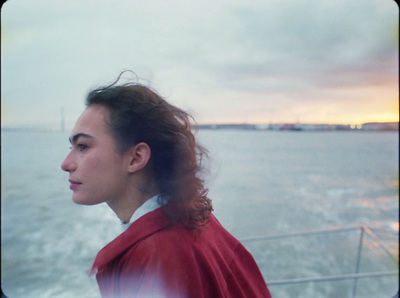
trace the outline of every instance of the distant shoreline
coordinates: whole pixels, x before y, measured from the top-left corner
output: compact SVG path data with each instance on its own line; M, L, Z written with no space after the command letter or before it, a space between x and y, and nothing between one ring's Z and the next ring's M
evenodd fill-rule
M201 130L229 130L274 131L399 131L399 122L369 122L357 126L338 124L303 124L299 123L295 124L291 123L271 124L239 124L235 123L211 124L198 124L197 127ZM13 126L5 127L1 127L1 131L22 132L54 132L69 131L72 129L62 129L58 127L49 128L44 126L40 127L30 126L19 126L21 127Z
M201 124L197 126L201 129L218 130L262 130L285 131L361 131L399 131L399 122L370 122L357 126L338 124L303 124L299 123L295 124L291 123L271 124L266 124L262 125L258 124Z

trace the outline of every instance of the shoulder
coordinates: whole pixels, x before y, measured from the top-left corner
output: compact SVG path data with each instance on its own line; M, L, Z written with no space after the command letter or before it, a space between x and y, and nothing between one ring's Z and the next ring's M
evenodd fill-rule
M185 281L190 277L191 280L200 280L196 274L208 275L213 274L225 274L228 270L229 265L235 257L235 251L241 243L222 227L215 218L210 218L210 222L199 230L190 229L178 223L167 227L143 238L125 252L120 261L120 265L123 273L132 272L156 273L164 276L168 280L172 279Z
M165 228L143 238L132 246L125 252L120 261L124 271L139 271L152 270L160 272L169 276L173 276L178 279L182 276L189 276L195 267L195 271L211 272L214 274L229 274L229 268L235 259L244 260L250 255L237 239L233 236L217 221L215 217L211 217L207 225L198 230L190 229L180 224L176 224Z
M127 291L127 293L141 293L146 296L152 293L156 296L165 297L187 297L190 286L200 291L200 283L193 268L194 260L193 255L188 248L187 242L179 237L179 231L181 228L177 226L172 226L150 235L129 248L119 261L119 285L122 291Z
M147 262L170 262L174 260L174 256L182 256L193 243L196 239L195 232L178 224L176 224L160 230L143 238L128 249L124 255L124 262L137 264Z
M253 258L240 242L219 224L215 217L211 217L209 223L197 232L178 224L166 227L143 237L128 248L118 261L117 269L120 289L129 293L142 293L147 295L155 289L159 292L166 293L172 297L182 297L199 296L202 292L204 296L221 297L228 293L257 293L253 287L266 289L265 283Z

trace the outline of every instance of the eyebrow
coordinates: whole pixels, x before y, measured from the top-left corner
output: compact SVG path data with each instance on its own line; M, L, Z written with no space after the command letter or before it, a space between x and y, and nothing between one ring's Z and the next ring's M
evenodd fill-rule
M77 133L79 134L75 134L72 138L70 136L69 140L71 144L75 144L80 137L93 139L94 137L90 135L83 133Z

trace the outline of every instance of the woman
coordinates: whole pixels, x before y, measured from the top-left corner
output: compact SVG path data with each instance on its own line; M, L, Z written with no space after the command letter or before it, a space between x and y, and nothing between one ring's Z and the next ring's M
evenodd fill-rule
M69 172L69 180L74 202L79 204L90 205L106 202L127 227L126 231L102 249L98 254L92 269L96 276L102 296L111 297L270 297L270 293L258 267L251 255L238 240L222 227L212 213L212 204L200 175L202 158L207 154L206 150L197 144L190 123L190 115L171 105L149 88L139 84L112 85L91 91L87 97L85 110L76 122L70 139L72 149L62 164L62 170Z

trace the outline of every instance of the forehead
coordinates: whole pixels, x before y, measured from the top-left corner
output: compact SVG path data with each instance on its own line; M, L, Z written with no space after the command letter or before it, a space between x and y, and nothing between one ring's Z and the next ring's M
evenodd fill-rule
M83 133L95 136L101 134L110 134L110 131L106 121L110 115L110 111L107 107L100 105L91 105L86 108L78 119L74 127L73 131L73 135L80 133Z

